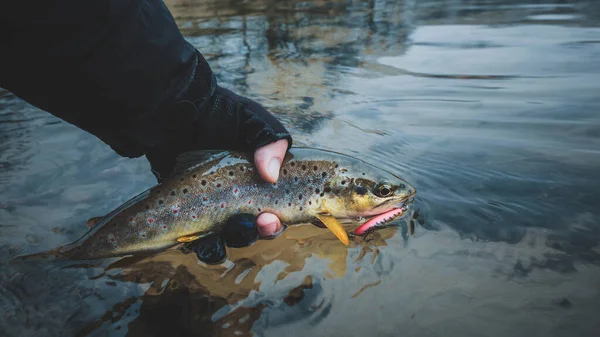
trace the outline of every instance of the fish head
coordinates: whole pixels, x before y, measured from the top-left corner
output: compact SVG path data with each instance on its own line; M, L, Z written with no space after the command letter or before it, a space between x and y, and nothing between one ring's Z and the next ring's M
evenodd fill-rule
M331 178L328 185L330 195L326 202L328 212L337 218L350 218L374 216L402 206L416 194L416 188L405 180L389 172L370 165L358 165L354 166L348 166L340 170L340 174Z

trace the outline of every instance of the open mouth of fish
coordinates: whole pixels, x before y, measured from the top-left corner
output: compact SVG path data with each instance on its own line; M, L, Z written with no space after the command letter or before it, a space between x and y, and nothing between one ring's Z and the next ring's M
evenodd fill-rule
M375 215L363 224L353 231L353 235L364 235L370 232L376 228L386 227L388 223L400 216L404 214L407 210L409 205L414 202L414 197L412 197L407 200L398 204L394 209Z

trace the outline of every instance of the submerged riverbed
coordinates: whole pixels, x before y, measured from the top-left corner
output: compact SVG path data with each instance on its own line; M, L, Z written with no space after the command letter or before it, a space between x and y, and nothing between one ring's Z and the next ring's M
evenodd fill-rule
M104 214L155 183L145 158L123 159L96 138L16 98L6 90L0 93L0 336L282 336L597 336L600 332L600 156L600 7L596 1L327 1L229 1L171 0L166 1L185 37L205 55L222 85L259 101L271 110L292 133L296 145L324 148L352 155L400 175L419 189L413 209L417 225L413 236L407 230L409 216L395 222L398 227L383 229L344 248L328 231L309 225L291 227L275 240L262 240L248 248L232 249L226 264L212 267L199 264L194 256L175 251L144 258L111 259L75 266L63 263L10 264L13 255L47 250L75 239L86 232L85 220Z

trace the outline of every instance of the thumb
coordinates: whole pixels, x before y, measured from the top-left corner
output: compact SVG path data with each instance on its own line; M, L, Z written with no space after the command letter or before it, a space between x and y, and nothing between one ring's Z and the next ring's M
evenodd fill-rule
M254 154L254 162L261 177L268 182L273 183L277 182L278 177L281 164L288 148L288 143L287 139L282 139L266 145L257 149Z

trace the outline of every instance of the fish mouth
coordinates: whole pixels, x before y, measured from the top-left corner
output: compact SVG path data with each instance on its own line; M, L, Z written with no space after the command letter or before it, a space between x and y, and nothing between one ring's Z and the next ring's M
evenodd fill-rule
M387 200L380 203L371 209L371 211L358 213L353 213L337 218L340 219L350 220L353 219L370 219L372 218L390 211L390 210L402 208L414 202L414 193L404 197L400 201L396 200Z
M387 200L382 202L373 208L374 212L370 214L367 214L367 216L376 216L387 212L391 209L400 208L405 207L405 206L414 202L414 197L415 193L414 192L404 197L400 201L394 200ZM384 208L386 209L380 212L376 210ZM390 209L390 205L393 205Z
M371 217L364 223L353 231L353 234L363 236L371 232L376 228L386 227L386 224L390 222L396 218L404 214L407 210L409 205L414 202L414 197L410 196L409 198L404 201L397 203L392 209L376 214Z

